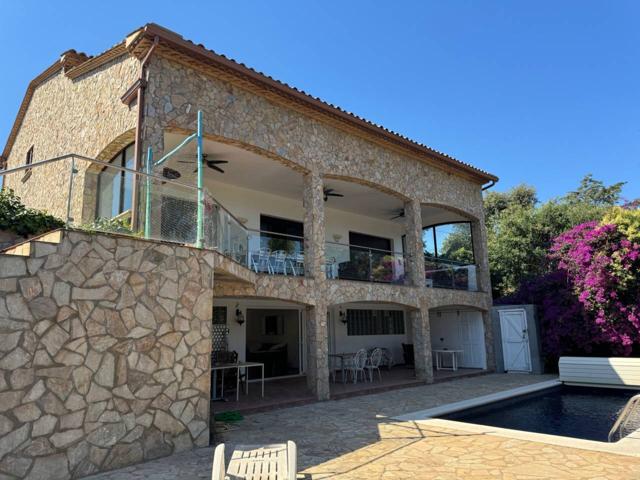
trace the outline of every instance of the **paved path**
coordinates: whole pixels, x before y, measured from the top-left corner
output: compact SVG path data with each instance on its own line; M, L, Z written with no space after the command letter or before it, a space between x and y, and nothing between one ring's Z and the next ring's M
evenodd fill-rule
M495 374L335 401L324 402L248 416L238 427L217 437L227 443L229 453L235 443L269 443L292 439L298 444L300 479L423 479L495 478L523 480L528 479L640 479L640 459L488 435L459 432L447 429L421 426L408 422L392 421L390 417L553 378L548 376L502 375ZM150 480L210 478L212 448L205 448L92 477L91 480L141 479Z

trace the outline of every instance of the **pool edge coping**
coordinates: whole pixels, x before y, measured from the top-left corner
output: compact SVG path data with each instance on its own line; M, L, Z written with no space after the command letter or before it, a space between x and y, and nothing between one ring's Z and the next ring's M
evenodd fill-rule
M441 427L481 434L488 434L525 441L535 442L570 448L574 448L612 454L640 457L640 436L637 432L617 442L610 443L564 436L547 434L489 426L439 418L434 417L515 397L562 385L562 381L554 379L469 399L397 416L390 417L394 420L413 422L427 426Z
M427 420L437 416L453 413L458 411L483 405L535 392L553 387L563 385L560 380L554 379L498 392L469 399L438 406L427 409L391 417L393 420L408 421L416 421Z

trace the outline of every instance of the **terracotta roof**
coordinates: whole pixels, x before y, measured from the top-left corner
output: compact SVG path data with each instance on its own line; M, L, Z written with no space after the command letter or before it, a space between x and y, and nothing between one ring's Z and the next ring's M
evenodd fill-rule
M174 32L155 24L151 23L133 32L122 42L101 54L75 66L66 72L71 78L75 78L127 52L141 58L146 54L156 36L159 40L157 52L180 61L187 59L190 64L210 69L222 77L258 92L270 98L282 101L316 117L336 123L355 132L359 132L400 149L434 165L459 174L464 174L481 183L499 180L496 176L388 129L363 118L262 73L186 39ZM20 122L32 93L28 90L3 154L4 159L8 155ZM35 88L35 78L28 88Z

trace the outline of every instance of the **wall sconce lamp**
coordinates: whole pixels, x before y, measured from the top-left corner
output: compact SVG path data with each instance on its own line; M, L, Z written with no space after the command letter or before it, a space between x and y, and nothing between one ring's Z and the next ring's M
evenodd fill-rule
M339 311L338 315L341 322L346 325L347 323L347 318L345 313L341 307L339 310Z
M240 325L242 325L245 321L243 313L239 308L239 304L236 304L235 311L235 318L236 322Z

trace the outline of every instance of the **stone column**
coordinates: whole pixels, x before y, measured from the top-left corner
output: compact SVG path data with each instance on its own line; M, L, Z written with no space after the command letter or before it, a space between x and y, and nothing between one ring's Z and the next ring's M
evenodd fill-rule
M321 175L317 172L312 172L304 175L303 186L304 229L305 271L306 278L312 278L317 282L322 282L325 278L325 241L324 204L323 183Z
M487 246L487 230L483 219L471 222L474 255L477 268L477 275L478 289L483 292L491 293L491 284L489 272L489 268Z
M485 345L486 362L488 371L496 371L496 365L494 344L493 327L492 318L490 310L482 312L482 316L484 329Z
M325 232L323 183L321 175L317 172L312 172L304 175L303 204L305 210L304 223L305 277L312 279L315 306L307 308L307 382L310 389L319 400L329 399L328 338L325 264Z
M412 327L414 355L415 368L416 378L427 383L433 383L433 371L429 311L426 302L422 301L420 310L413 310L409 312L409 317Z
M425 287L425 269L423 248L422 233L421 205L419 201L415 200L406 201L404 207L406 227L406 234L405 243L407 250L406 268L408 280L408 284L420 287Z
M322 301L318 304L307 308L306 314L307 350L307 384L310 389L318 400L328 400L330 396L328 356L327 303Z

